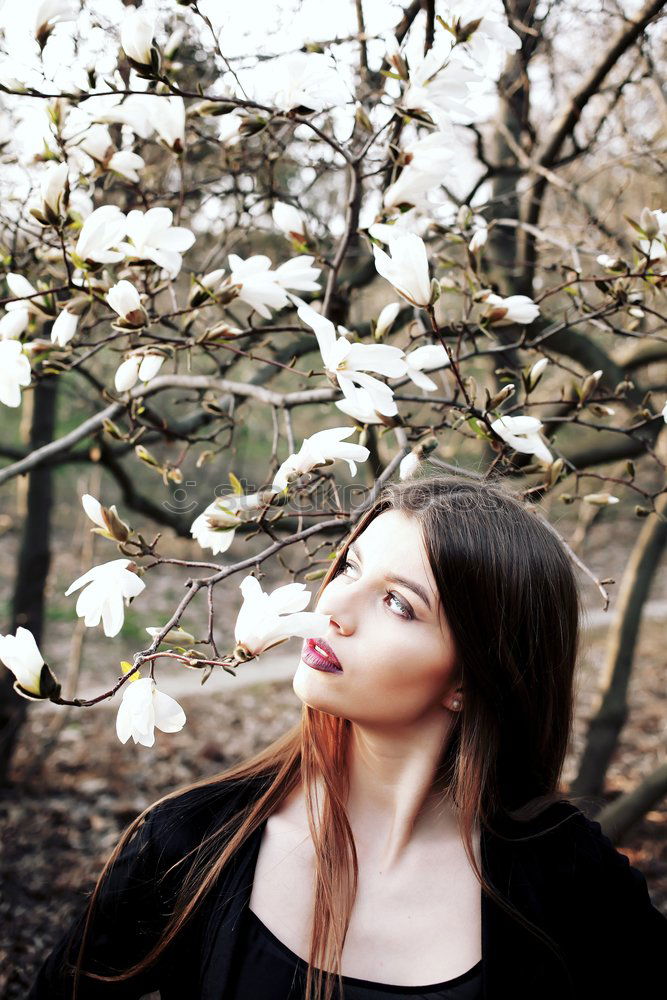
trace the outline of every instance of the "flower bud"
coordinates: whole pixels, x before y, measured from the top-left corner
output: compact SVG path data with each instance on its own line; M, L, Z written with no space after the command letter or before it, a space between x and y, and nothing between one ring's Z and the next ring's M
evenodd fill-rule
M659 224L654 212L653 212L645 206L640 215L640 225L649 240L657 236L660 230Z
M579 394L581 403L585 402L595 389L603 373L603 370L597 370L597 371L586 377L583 382Z
M194 644L195 640L194 636L180 627L176 627L169 630L161 639L161 643L166 644L172 644L184 646ZM146 627L146 631L154 638L158 635L161 630L159 627Z
M549 363L549 359L545 358L541 358L532 366L526 379L526 391L528 392L535 388L539 381L544 370Z
M485 409L488 410L492 410L496 408L510 396L515 392L515 383L509 383L503 387L498 394L491 398L488 398L488 390L486 390L488 400Z
M585 495L581 498L586 503L597 506L604 506L614 504L619 502L620 499L606 492L602 492L600 493L594 493Z

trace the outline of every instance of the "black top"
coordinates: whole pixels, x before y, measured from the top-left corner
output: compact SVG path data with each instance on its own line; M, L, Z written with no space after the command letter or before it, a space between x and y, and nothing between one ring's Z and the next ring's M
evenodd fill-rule
M645 877L577 807L563 799L529 821L493 820L493 830L482 824L480 835L482 872L513 910L510 914L486 892L481 895L482 1000L496 1000L509 994L513 1000L625 1000L629 997L653 998L664 977L667 948L667 918L652 904ZM198 786L155 805L121 853L103 882L90 923L83 968L106 975L123 970L146 956L163 932L183 884L184 868L201 860L198 853L211 835L265 793L271 775ZM230 1000L229 977L243 952L237 947L245 910L249 906L258 856L266 823L265 818L234 854L205 901L152 967L121 982L105 982L81 976L77 1000L137 1000L159 989L161 1000ZM44 961L26 1000L73 1000L70 960L78 954L87 909L82 899L81 911Z
M302 1000L305 995L307 962L294 953L274 935L248 906L244 912L235 949L226 998L236 1000ZM421 986L397 986L342 975L345 1000L394 1000L398 996L415 1000L481 1000L482 960L462 974L445 982ZM337 983L335 979L334 995L337 995Z

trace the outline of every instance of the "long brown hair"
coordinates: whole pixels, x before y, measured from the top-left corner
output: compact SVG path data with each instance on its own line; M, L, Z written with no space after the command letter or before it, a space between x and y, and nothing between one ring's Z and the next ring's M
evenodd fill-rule
M445 615L455 641L464 699L448 736L438 772L446 795L454 803L466 854L483 891L558 953L556 944L498 893L484 876L474 853L473 836L476 825L493 831L497 820L531 820L553 802L565 798L558 786L571 734L581 601L573 566L565 546L536 508L512 493L505 483L429 471L408 481L386 484L356 522L325 575L312 607L343 564L347 549L373 519L386 510L401 510L419 523ZM106 981L123 980L150 967L190 919L235 852L301 781L316 861L314 911L306 984L306 1000L310 1000L314 980L317 999L331 1000L336 979L342 997L341 957L358 883L357 853L346 811L349 721L303 705L300 722L261 752L219 774L174 791L146 808L125 830L102 871L89 902L74 982L74 999L79 973ZM159 940L144 958L120 975L102 976L81 970L87 930L104 877L154 806L197 788L209 788L212 804L229 783L256 781L260 790L255 797L205 840L206 851L194 847L195 859L184 874L174 910ZM322 804L313 800L318 785L324 791Z

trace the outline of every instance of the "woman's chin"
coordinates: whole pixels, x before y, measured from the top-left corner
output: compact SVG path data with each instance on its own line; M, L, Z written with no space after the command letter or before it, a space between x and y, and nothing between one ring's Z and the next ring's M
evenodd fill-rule
M292 680L292 689L300 701L311 708L328 712L330 711L329 698L321 683L322 678L326 678L326 674L311 667L301 659Z

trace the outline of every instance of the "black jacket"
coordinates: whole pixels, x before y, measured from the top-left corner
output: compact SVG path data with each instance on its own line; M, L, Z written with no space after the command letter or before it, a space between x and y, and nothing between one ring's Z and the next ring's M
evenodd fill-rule
M522 825L508 821L493 834L481 831L481 852L484 875L530 920L557 942L565 962L484 894L482 898L483 1000L641 1000L664 997L667 971L667 920L651 903L645 879L602 833L599 823L587 819L576 806L564 800L550 806L539 818ZM83 967L106 974L122 971L147 953L169 915L178 880L158 877L211 831L259 793L260 785L254 782L192 790L156 807L117 861L100 897L88 937ZM83 977L79 981L79 1000L136 1000L158 989L162 1000L223 1000L241 916L249 901L263 828L263 824L233 857L215 889L155 967L138 977L111 985ZM62 971L67 945L80 943L82 913L44 962L27 1000L65 1000L71 996L71 980Z

